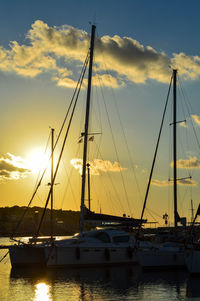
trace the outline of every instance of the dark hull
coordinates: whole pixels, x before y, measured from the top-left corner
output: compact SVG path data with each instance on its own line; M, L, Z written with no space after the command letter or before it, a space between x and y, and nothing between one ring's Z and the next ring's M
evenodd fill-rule
M31 267L29 266L37 267L35 266L41 267L45 266L45 255L44 248L33 245L17 245L15 246L11 246L9 247L9 251L10 259L12 267Z

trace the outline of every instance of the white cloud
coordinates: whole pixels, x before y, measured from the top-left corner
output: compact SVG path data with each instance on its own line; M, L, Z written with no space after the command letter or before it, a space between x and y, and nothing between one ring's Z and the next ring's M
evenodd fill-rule
M0 180L18 180L18 179L26 177L30 172L30 170L25 167L25 162L21 157L12 155L13 154L8 153L0 158Z
M172 61L173 67L176 67L174 68L178 69L178 73L184 77L186 79L190 79L195 80L200 74L200 57L196 56L189 56L182 52L178 54L174 54L174 56L171 61Z
M153 179L151 182L152 185L159 187L165 187L173 185L173 181L168 181L164 180L162 181L157 179ZM183 186L197 186L198 184L197 182L189 178L187 179L181 179L177 180L177 184Z
M80 68L80 63L84 62L89 46L89 34L82 30L66 25L58 27L52 27L40 20L36 20L32 25L26 36L27 42L21 45L16 41L11 42L9 50L0 46L0 70L14 72L19 75L24 76L34 77L45 72L50 72L53 80L57 80L58 85L64 87L74 87L74 82L73 75L74 68ZM96 69L103 80L103 84L115 88L122 86L127 81L138 83L145 83L146 80L150 79L162 82L169 82L169 77L171 72L169 67L170 65L178 69L180 75L187 79L196 79L200 74L200 58L197 56L188 56L184 53L174 54L171 59L163 52L158 52L150 46L143 46L141 43L130 37L121 37L117 35L113 36L104 36L100 38L96 38L95 49L95 59ZM113 74L108 78L107 70Z
M114 88L118 88L123 86L125 84L119 79L114 77L114 76L107 74L99 74L94 76L93 77L93 85L96 86L105 86Z
M53 77L55 78L51 78L56 81L57 81L57 85L61 87L72 88L73 90L76 86L77 84L78 83L73 80L69 78L64 77L66 78Z

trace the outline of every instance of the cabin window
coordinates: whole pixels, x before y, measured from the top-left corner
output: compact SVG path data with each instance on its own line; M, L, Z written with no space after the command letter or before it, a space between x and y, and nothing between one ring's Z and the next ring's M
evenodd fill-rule
M108 234L104 232L100 232L102 233L98 233L95 237L101 241L105 243L110 243L110 241L111 243L110 238Z
M129 236L128 235L125 235L121 236L117 236L113 237L113 241L116 243L121 243L130 241L129 240Z

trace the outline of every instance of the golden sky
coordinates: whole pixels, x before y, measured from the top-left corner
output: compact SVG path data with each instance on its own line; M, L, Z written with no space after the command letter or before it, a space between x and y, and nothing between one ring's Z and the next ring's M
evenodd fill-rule
M190 201L194 198L194 208L198 207L200 161L199 154L198 135L200 123L199 90L200 60L194 29L199 18L193 18L195 24L190 24L190 34L183 36L185 22L178 30L183 30L182 35L172 36L172 27L167 31L162 21L162 32L153 21L148 19L149 15L138 7L143 19L142 27L129 15L128 6L123 15L128 17L122 22L119 3L111 24L108 16L99 9L106 22L97 24L97 35L95 43L95 62L94 66L90 128L90 133L98 133L89 143L88 159L91 167L91 188L92 210L121 215L125 213L134 217L140 216L163 110L171 75L172 68L177 68L180 81L178 85L178 119L187 121L178 124L178 148L177 163L179 179L192 174L192 178L178 180L179 215L190 217ZM55 128L55 140L65 115L89 47L90 25L85 26L83 20L74 20L75 7L71 4L71 15L68 11L65 22L61 10L49 4L52 10L45 14L33 9L26 13L15 28L11 19L5 28L0 45L1 130L0 135L1 142L0 163L0 206L26 205L30 199L39 173L50 154L50 141L47 145L50 133L50 127ZM84 119L87 79L85 78L72 125L55 186L55 208L79 210L80 202L82 151L83 144L79 143L84 126ZM147 205L146 217L151 221L157 220L163 225L162 215L167 212L173 221L173 193L172 181L167 180L172 177L172 131L169 125L172 120L171 102L164 129ZM33 205L43 206L48 192L50 177L49 169ZM55 156L55 166L61 146L60 141ZM53 14L54 8L61 17L62 22ZM126 25L126 20L132 20L131 26ZM8 8L5 3L4 9L8 12ZM0 23L6 20L2 17Z

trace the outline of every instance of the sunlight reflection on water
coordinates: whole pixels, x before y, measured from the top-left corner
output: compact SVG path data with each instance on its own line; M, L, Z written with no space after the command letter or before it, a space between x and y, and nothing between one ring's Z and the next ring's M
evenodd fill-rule
M51 301L52 299L50 295L50 286L45 283L38 283L37 285L36 283L35 290L35 294L34 301Z
M0 300L3 301L86 301L100 301L104 300L109 301L164 301L168 300L173 301L181 301L200 300L200 278L191 278L187 272L183 270L167 271L143 272L139 266L110 267L102 268L62 269L55 270L39 269L11 269L9 257L0 264ZM0 250L0 257L5 254L7 250ZM1 240L6 244L6 239Z

